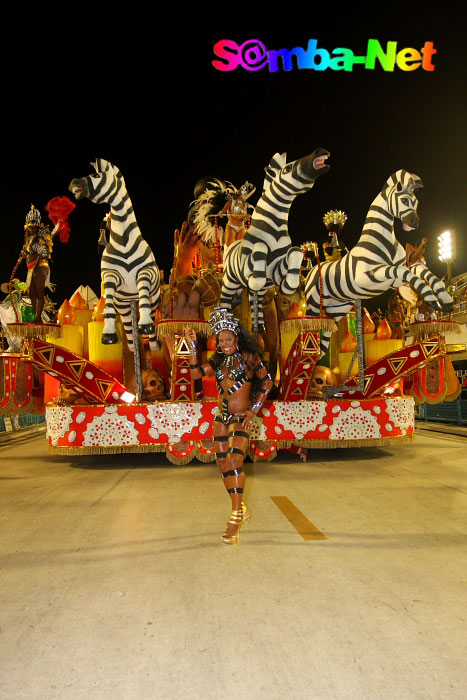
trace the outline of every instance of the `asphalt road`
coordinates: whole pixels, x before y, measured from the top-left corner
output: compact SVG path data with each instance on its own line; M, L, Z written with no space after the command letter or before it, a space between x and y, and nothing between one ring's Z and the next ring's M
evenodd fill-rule
M184 700L278 699L317 700L464 700L466 696L467 608L467 457L464 437L419 431L414 443L393 447L310 451L307 464L284 451L274 463L246 464L246 497L254 516L235 547L222 544L220 538L229 515L229 502L214 465L196 464L176 468L158 454L67 457L47 455L44 434L0 443L0 545L1 647L0 698L11 700L131 699Z

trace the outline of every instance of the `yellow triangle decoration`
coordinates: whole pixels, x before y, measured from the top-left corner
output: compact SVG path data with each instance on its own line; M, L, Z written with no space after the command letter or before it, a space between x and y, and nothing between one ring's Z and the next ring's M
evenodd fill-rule
M177 348L176 353L179 355L185 355L190 353L190 349L189 348L185 337L182 337Z
M84 369L86 365L86 361L82 361L77 360L73 361L69 361L65 363L69 368L73 374L78 380L80 379Z
M371 374L372 375L365 375L364 378L364 388L362 392L364 394L366 394L371 383L375 375ZM355 381L357 385L358 382L358 377L355 377Z
M439 345L438 341L429 341L427 342L423 342L422 344L422 348L426 358L432 355L438 347Z
M21 351L23 357L27 356L26 357L31 355L31 344L30 340L24 338Z
M305 378L303 379L308 379L310 378L315 366L313 363L308 369L303 369L299 372L294 373L294 379Z
M290 391L290 395L302 395L304 390L303 387L303 385L302 385L298 387L296 387L291 393Z
M388 358L388 363L389 363L395 375L397 375L406 362L408 358L404 357L401 358L389 359Z
M110 392L114 384L113 382L107 380L97 379L96 378L96 382L101 392L103 398L105 399Z
M51 366L53 362L55 351L55 347L49 347L41 350L39 349L36 350L37 353L45 363L46 365Z
M319 345L316 337L312 334L308 334L303 341L302 348L302 352L311 353L315 353L319 351Z

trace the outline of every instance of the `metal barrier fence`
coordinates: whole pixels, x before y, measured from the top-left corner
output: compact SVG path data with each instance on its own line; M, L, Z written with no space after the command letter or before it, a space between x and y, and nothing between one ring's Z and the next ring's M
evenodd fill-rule
M18 430L22 428L45 423L45 415L32 415L25 413L27 414L22 414L10 416L6 415L0 415L0 432L8 432Z
M455 401L431 405L426 403L416 406L416 416L419 420L448 423L456 423L459 425L467 425L467 400L459 398Z

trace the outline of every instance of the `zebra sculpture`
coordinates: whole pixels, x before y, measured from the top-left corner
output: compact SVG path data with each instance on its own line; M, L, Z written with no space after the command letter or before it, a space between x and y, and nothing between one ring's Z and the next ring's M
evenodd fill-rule
M298 288L300 279L300 267L304 253L299 247L293 247L288 231L288 216L290 208L296 196L311 189L319 176L330 171L326 161L330 154L325 149L317 149L311 154L290 163L286 163L286 154L275 154L266 169L263 193L256 205L249 228L243 239L234 242L228 247L224 257L224 272L220 306L231 309L234 298L243 287L248 287L250 301L253 311L253 324L259 332L264 332L263 300L268 288L277 284L285 294L291 294Z
M115 320L117 311L121 315L130 350L134 351L131 317L131 302L136 299L139 303L139 332L149 335L151 348L155 350L159 347L155 333L154 315L160 300L160 274L152 250L142 236L135 217L132 204L127 192L123 176L117 167L99 157L93 165L96 172L86 177L72 180L69 187L77 199L86 197L95 203L105 203L111 206L111 220L110 239L101 257L101 277L105 299L104 324L102 344L113 344L117 342Z
M312 267L305 284L305 293L307 304L307 315L317 316L323 308L329 317L339 321L353 306L356 299L367 299L379 295L392 287L396 288L406 283L411 284L417 293L421 295L427 304L436 309L451 309L453 301L442 282L428 271L424 263L417 263L409 268L406 263L406 252L394 236L394 219L400 219L405 231L417 229L419 222L417 211L418 202L414 191L424 185L419 177L404 170L399 170L389 177L384 187L374 200L369 208L361 236L357 244L341 260ZM323 353L327 350L331 333L324 332L321 342L321 349Z

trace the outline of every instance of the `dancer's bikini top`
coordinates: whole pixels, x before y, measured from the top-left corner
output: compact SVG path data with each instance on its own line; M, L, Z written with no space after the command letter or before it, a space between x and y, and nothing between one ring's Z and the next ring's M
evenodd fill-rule
M243 386L246 382L252 382L254 378L249 378L246 372L243 359L240 354L236 353L234 357L240 364L236 367L229 370L227 375L225 375L222 369L222 365L217 368L216 377L219 393L223 395L225 393L230 396ZM220 383L224 380L228 378L235 382L235 383L226 393Z

